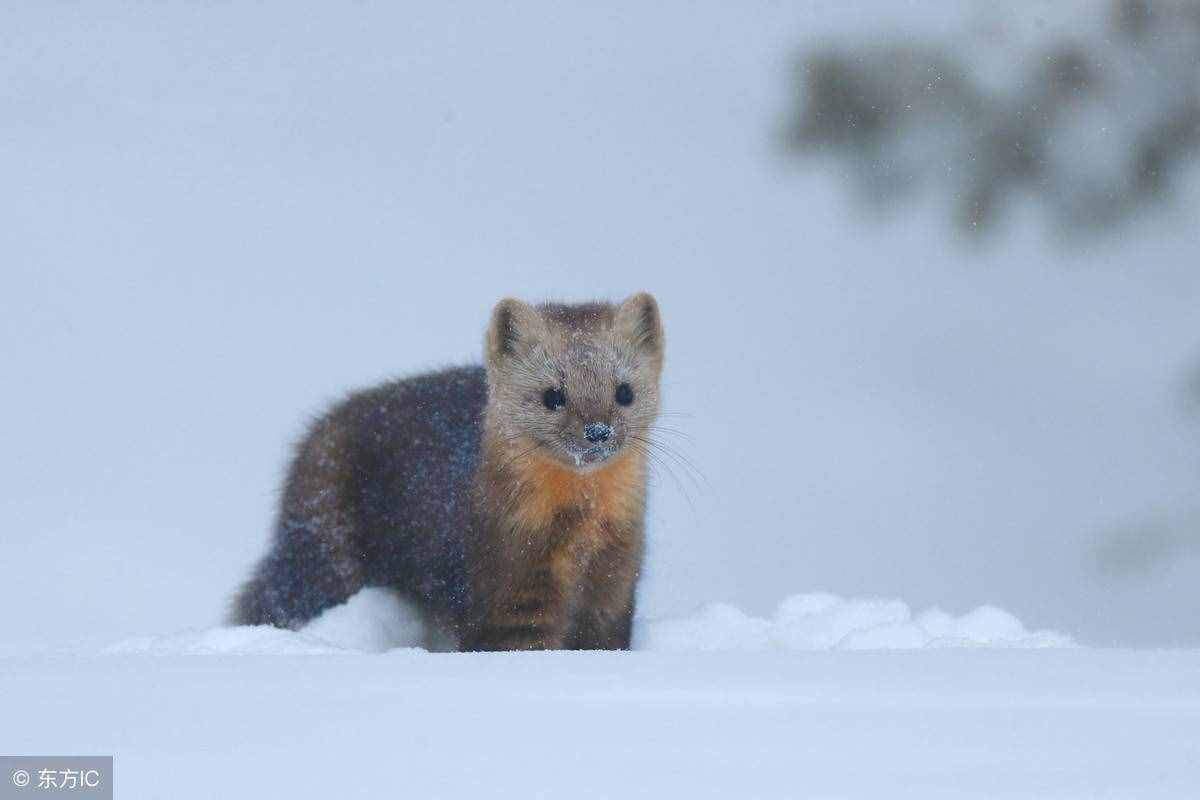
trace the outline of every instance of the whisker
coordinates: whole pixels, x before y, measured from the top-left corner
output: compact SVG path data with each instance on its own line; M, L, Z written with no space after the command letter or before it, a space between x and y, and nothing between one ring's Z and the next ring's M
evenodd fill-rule
M667 462L660 456L653 452L645 445L644 440L636 440L630 443L634 449L645 457L653 469L661 469L666 472L687 502L691 511L695 513L695 504L691 495Z
M677 436L690 442L695 438L692 435L684 431L674 428L658 425L652 425L648 426L642 426L643 430L653 433L662 433Z
M711 491L711 486L701 470L687 457L663 443L635 435L632 435L642 440L648 448L665 459L669 459L685 473L697 491Z

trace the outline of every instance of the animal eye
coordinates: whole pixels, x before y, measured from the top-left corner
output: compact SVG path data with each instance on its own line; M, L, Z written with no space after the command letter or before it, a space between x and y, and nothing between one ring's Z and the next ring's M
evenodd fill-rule
M634 399L634 395L631 386L627 383L621 383L616 387L615 398L617 403L623 406L631 405Z
M559 389L548 389L543 392L542 400L547 409L552 410L556 410L566 405L567 400L564 392Z

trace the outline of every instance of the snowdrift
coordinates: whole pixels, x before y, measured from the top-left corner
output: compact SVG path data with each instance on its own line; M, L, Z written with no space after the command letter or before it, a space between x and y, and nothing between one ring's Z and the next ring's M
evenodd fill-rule
M1053 631L1029 631L1015 616L1001 609L985 605L958 617L935 608L914 615L906 603L892 599L845 599L829 593L796 594L783 600L771 618L752 617L733 605L715 602L687 617L637 620L633 644L636 650L686 652L719 651L763 651L880 650L961 647L1037 648L1074 646L1071 638ZM106 649L109 653L192 654L310 655L384 652L398 648L453 649L447 637L428 630L416 610L394 593L380 589L365 589L340 606L331 609L297 632L267 627L234 627L126 640Z

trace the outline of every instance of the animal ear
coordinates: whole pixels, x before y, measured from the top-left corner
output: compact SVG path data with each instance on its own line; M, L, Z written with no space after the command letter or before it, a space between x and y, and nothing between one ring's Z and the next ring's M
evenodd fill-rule
M538 338L543 328L541 317L535 309L522 301L511 298L505 298L498 302L492 313L485 340L485 358L488 364L493 365L526 350L531 343Z
M625 300L618 309L615 316L614 329L638 350L650 356L661 367L665 343L663 329L658 304L652 295L643 292L634 295Z

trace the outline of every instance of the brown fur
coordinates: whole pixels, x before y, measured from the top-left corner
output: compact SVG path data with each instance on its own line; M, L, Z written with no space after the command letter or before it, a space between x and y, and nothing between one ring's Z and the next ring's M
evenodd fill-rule
M577 410L562 428L578 429L584 420L613 418L612 387L619 381L636 382L646 416L657 414L662 335L652 298L640 294L618 309L601 305L534 309L507 300L498 305L488 337L490 400L484 426L483 459L477 476L474 503L486 519L468 549L475 595L482 599L464 645L471 649L628 648L634 605L634 591L644 549L643 530L646 470L644 449L622 442L619 451L597 467L580 470L554 445L562 429L556 426L541 441L521 428L521 416L547 417L546 409L515 399L544 387L551 378L544 374L529 380L527 364L555 364ZM642 345L646 337L654 339L651 348ZM642 330L649 319L653 330Z
M407 594L431 617L452 628L462 649L628 648L644 545L647 446L658 411L664 339L655 299L642 293L617 306L603 303L531 306L508 298L495 307L485 340L485 365L413 376L353 394L315 422L296 452L283 492L273 545L235 600L232 617L238 623L297 627L365 586L387 586ZM564 402L546 405L546 392L560 392ZM621 384L628 384L625 400L617 399Z
M628 647L628 619L633 613L633 593L643 549L644 457L636 452L617 456L615 463L583 475L538 456L519 457L504 471L480 482L481 503L498 511L490 529L503 534L478 545L487 555L474 561L482 568L474 575L477 592L490 599L481 613L476 635L464 644L473 649L613 648Z

